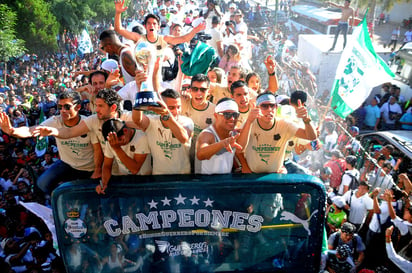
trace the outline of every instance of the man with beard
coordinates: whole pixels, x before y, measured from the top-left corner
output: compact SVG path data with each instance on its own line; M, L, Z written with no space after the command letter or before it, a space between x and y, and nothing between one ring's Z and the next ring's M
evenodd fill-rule
M95 165L94 160L100 156L94 152L94 147L98 144L93 133L87 131L75 136L64 137L67 139L70 138L70 140L65 140L57 135L57 139L56 143L59 151L60 159L40 176L37 182L38 187L47 194L51 194L52 190L62 181L68 181L81 178L98 178L101 174L101 168ZM60 130L65 131L69 131L78 124L84 122L85 118L78 113L81 107L80 102L81 102L79 93L66 91L59 95L58 108L60 115L51 117L43 122L40 126L49 128L56 131ZM4 131L10 135L21 138L32 137L36 131L36 127L23 127L13 128L8 117L5 113L1 113L0 118L1 126ZM94 153L94 157L90 156Z

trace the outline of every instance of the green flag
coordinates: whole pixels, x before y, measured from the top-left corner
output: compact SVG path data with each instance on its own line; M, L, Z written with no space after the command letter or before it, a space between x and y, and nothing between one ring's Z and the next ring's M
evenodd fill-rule
M351 40L342 52L341 58L337 69L333 87L331 92L332 97L331 107L339 117L345 118L362 104L369 95L373 87L385 82L390 81L395 75L381 58L376 54L369 36L365 14L365 17L358 27L355 28Z
M47 150L48 144L48 137L45 137L41 139L38 136L36 140L37 140L35 148L36 155L39 157L43 156ZM40 115L39 120L39 124L41 124L45 119L43 110L42 109Z

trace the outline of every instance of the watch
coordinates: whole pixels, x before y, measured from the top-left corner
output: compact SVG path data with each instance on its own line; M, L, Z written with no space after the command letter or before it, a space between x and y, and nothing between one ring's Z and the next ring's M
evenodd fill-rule
M273 73L268 73L269 76L275 76L276 74L275 70Z
M161 118L162 119L160 120L167 121L170 119L170 114L165 114L167 115L162 115Z

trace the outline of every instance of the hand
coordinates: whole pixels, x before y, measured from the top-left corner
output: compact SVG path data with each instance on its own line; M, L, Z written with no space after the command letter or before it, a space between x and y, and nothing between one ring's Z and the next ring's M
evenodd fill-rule
M116 151L117 150L121 149L121 146L125 145L125 138L118 139L117 133L113 132L109 132L108 137L107 135L107 140L112 148Z
M140 91L141 84L146 81L147 81L148 77L146 72L142 70L136 70L135 73L135 78L136 84L138 87Z
M300 99L298 101L298 107L296 109L296 113L298 118L307 119L308 117L308 113L306 108L302 103Z
M380 191L380 188L378 187L376 188L372 191L372 196L373 198L377 197Z
M112 88L110 87L114 86L120 82L120 70L118 69L114 69L116 70L112 70L108 77L106 81L106 88Z
M96 190L97 194L105 194L105 190L107 189L107 184L106 186L104 185L102 185L100 184L96 186Z
M390 202L392 202L393 198L393 195L391 191L387 189L384 192L383 196L385 201Z
M125 7L124 4L125 1L123 0L116 0L114 1L116 13L122 13L127 10L128 7Z
M10 135L10 134L13 130L13 126L11 124L10 119L6 113L5 112L1 112L0 115L0 126L1 128L5 133Z
M275 72L277 63L274 61L271 55L270 55L265 59L264 63L269 74L271 74Z
M252 122L256 119L262 117L263 115L260 108L258 107L251 109L250 114L249 112L248 119L246 119L250 122Z
M388 236L392 236L392 231L393 233L394 226L391 226L387 228L385 232L385 235Z
M166 104L162 100L158 100L156 101L160 106L161 107L153 106L149 106L148 109L150 111L152 111L162 116L165 115L170 114L169 110L168 109Z
M205 30L206 26L206 22L204 20L203 22L199 24L199 25L194 28L195 33L197 33L201 31Z
M229 137L223 140L222 139L225 148L231 153L233 153L233 149L231 148L235 148L241 150L242 150L242 146L237 143L236 141L239 137L240 136L238 133L237 135Z

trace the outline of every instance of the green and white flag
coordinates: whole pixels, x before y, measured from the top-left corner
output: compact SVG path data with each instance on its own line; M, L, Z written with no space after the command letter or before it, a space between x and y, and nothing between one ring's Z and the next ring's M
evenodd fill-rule
M37 137L37 141L36 143L35 150L37 157L41 157L42 156L46 153L48 145L48 137L43 137L41 140L40 137ZM45 119L43 110L42 109L40 115L39 120L39 124L41 124Z
M331 107L339 117L345 118L362 104L369 95L373 87L391 80L395 75L386 64L376 53L374 49L369 35L365 16L362 22L354 29L352 37L343 51L341 57L336 73L335 79L331 93L332 97Z
M82 31L82 32L78 40L78 44L77 53L78 55L82 55L88 53L92 53L93 51L93 46L91 40L91 39L86 28Z

